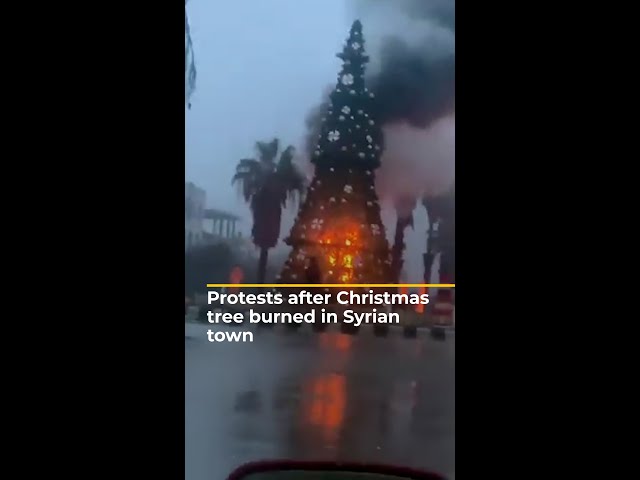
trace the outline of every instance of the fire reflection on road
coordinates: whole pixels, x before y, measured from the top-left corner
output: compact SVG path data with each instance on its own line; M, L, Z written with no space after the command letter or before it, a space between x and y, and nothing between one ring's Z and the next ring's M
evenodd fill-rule
M226 348L212 349L206 341L189 343L187 352L186 435L187 475L194 480L221 478L241 462L270 458L292 458L304 460L344 460L403 464L419 468L434 469L450 475L454 473L455 390L454 385L454 343L396 338L380 339L361 334L353 336L331 331L322 333L290 335L266 332L251 349ZM233 365L233 374L229 374L229 365Z
M339 333L330 333L326 332L318 335L318 342L322 350L323 349L334 349L342 352L346 352L351 349L353 340L351 336Z
M306 387L302 409L303 413L303 422L312 427L318 429L324 443L335 444L339 437L340 430L343 425L347 400L346 395L346 380L344 375L330 374L312 379Z

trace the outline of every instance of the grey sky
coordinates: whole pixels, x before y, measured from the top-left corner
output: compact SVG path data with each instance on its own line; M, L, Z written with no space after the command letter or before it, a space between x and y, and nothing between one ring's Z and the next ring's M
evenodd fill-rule
M196 91L192 98L192 109L186 112L185 136L186 178L207 191L207 205L239 214L246 219L239 228L245 236L249 236L251 224L249 208L241 199L230 182L238 160L254 156L253 146L255 141L279 137L283 143L296 145L302 152L306 129L305 120L311 109L319 103L327 86L334 86L341 64L335 53L341 51L355 13L354 2L347 0L190 0L187 6L198 74ZM415 212L415 230L407 230L405 262L409 282L422 279L421 255L424 250L427 225L424 208L420 205ZM394 10L363 21L367 50L371 53L377 46L370 30L375 27L378 41L384 31L411 33L406 17L393 17ZM394 210L387 204L382 213L388 237L392 237L395 218ZM292 224L295 210L284 211L281 239L287 234ZM435 27L430 32L437 41L441 37L446 40L454 34ZM276 251L285 248L281 241Z
M334 83L341 64L334 54L340 51L350 25L344 0L190 0L188 7L198 75L197 88L192 100L192 109L186 113L186 179L206 189L208 205L248 216L248 208L240 200L230 182L238 159L254 156L253 145L256 140L265 140L276 136L286 143L301 145L305 129L304 120L311 107L317 104L325 87Z

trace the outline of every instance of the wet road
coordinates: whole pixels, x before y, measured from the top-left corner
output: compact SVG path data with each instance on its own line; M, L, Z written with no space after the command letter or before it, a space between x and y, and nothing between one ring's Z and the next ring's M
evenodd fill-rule
M336 459L390 463L435 470L454 479L455 443L454 334L444 342L434 341L421 331L418 339L405 339L396 331L387 338L376 338L369 329L356 336L343 335L337 332L313 333L310 329L288 334L280 326L278 330L257 330L253 343L209 343L206 339L206 325L187 324L185 344L186 368L185 403L185 442L186 480L223 480L234 467L247 461L272 458L316 459Z

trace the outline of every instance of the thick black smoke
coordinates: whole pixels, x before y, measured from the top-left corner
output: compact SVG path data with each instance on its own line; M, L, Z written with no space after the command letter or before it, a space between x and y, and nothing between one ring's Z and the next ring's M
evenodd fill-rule
M368 82L377 97L377 117L382 123L405 122L415 127L426 128L438 119L453 112L455 107L455 0L353 0L353 14L362 18L365 30L365 37L370 36L375 50L370 53L377 62L377 68L370 72Z
M439 119L454 113L455 107L455 0L352 0L349 4L353 18L360 18L363 24L367 53L373 58L368 71L367 85L376 95L375 115L382 124L404 123L416 128L428 128ZM305 140L306 151L310 154L315 147L323 116L328 106L330 87L324 94L322 103L312 110L307 117L307 136Z
M382 5L388 5L393 3L394 7L401 9L413 18L418 18L426 20L432 20L449 29L455 32L455 0L357 0L358 8L366 10L366 9Z
M348 5L352 8L349 16L362 21L366 52L372 58L367 70L367 85L375 93L374 116L382 124L385 137L385 150L382 157L382 166L377 173L379 195L383 198L393 198L399 195L424 196L435 196L449 190L455 178L455 0L351 0ZM306 122L305 150L308 156L315 149L323 118L329 106L329 95L335 85L329 85L323 94L321 103L309 112Z
M443 27L455 32L455 0L351 0L349 4L352 16L357 17L370 17L378 15L381 16L390 11L394 11L399 12L412 19L417 20L424 20L435 23Z
M441 56L429 55L428 44L413 46L398 38L387 40L381 53L381 71L369 79L369 84L376 95L376 117L384 124L396 122L405 122L415 127L426 128L436 120L455 111L455 55L451 54Z
M328 86L324 94L322 103L313 108L308 114L305 121L307 130L304 142L305 151L309 157L316 147L322 124L322 118L328 110L330 103L329 96L332 90L333 86Z

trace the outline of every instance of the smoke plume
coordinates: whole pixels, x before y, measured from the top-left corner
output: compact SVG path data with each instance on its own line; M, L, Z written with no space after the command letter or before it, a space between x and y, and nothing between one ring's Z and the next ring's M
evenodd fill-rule
M353 0L353 16L362 19L368 50L372 58L368 73L368 84L378 97L376 113L382 123L402 122L418 128L426 128L439 118L453 112L455 103L455 0Z
M395 198L402 195L419 198L426 196L438 196L448 192L455 180L455 116L449 116L438 119L426 129L413 128L401 123L388 124L383 128L385 139L385 151L382 158L381 167L376 174L378 194L383 198Z
M379 193L383 197L438 195L450 189L455 179L455 0L350 0L350 16L362 20L367 52L371 58L367 73L367 84L376 95L375 115L384 127L385 139L385 151L382 158L382 166L377 174ZM328 104L329 87L324 94L322 103L310 112L307 121L306 149L308 153L314 149L323 116Z

